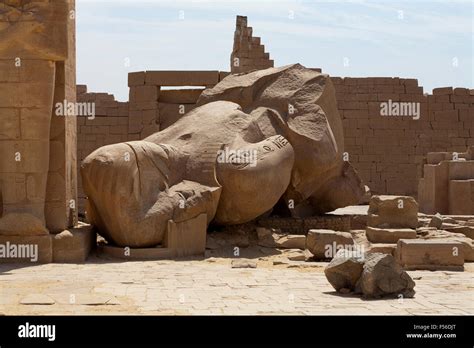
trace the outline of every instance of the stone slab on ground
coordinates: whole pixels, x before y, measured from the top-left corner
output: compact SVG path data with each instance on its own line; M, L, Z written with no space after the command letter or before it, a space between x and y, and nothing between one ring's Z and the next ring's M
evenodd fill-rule
M20 304L25 305L52 305L56 303L54 299L47 295L43 294L30 294L20 300Z
M368 240L372 243L397 243L399 239L416 239L416 230L407 228L379 228L367 226L366 231L366 235Z
M464 259L463 246L460 242L450 241L423 240L419 239L407 239L409 240L400 239L397 245L397 260L404 269L415 270L444 270L463 271Z

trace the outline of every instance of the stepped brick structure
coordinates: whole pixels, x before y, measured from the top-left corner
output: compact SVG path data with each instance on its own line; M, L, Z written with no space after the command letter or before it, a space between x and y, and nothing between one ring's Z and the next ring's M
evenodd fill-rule
M436 152L428 153L424 167L424 176L420 180L418 193L420 206L420 210L425 213L436 213L456 215L466 215L473 214L474 210L474 146L471 146L465 153Z
M247 27L247 17L243 16L237 16L236 23L236 27L234 35L234 41L233 50L231 56L231 72L234 73L247 72L253 70L265 69L267 68L274 67L274 61L270 59L269 53L265 53L265 47L261 43L260 37L252 37L252 27Z

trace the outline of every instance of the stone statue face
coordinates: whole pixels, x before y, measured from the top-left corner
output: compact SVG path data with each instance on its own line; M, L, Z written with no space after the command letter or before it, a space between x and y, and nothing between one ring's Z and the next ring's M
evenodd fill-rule
M356 203L363 191L359 177L342 158L343 144L342 124L336 106L334 89L329 77L297 65L268 69L240 75L230 75L214 87L202 93L195 108L171 126L140 141L110 145L97 150L86 158L81 167L84 190L88 197L88 217L109 240L120 246L145 247L160 244L168 220L179 221L189 220L201 214L207 214L208 223L227 224L241 224L252 220L270 211L281 201L295 206L293 215L329 211L339 207ZM122 159L129 147L133 147L133 158L126 163ZM166 170L162 169L161 148L167 149ZM163 189L161 177L172 177ZM289 111L288 105L292 105L294 110Z
M19 57L23 59L33 59L64 60L67 56L67 22L69 17L68 8L68 0L56 0L51 2L47 0L4 0L0 5L0 56L7 58L10 57L14 58Z

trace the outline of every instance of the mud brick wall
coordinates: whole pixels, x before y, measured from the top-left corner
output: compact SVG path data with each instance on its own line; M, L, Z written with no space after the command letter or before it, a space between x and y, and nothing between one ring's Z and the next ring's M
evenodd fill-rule
M343 120L345 139L345 150L349 155L349 159L373 193L417 195L417 185L422 173L423 158L428 152L447 151L464 152L467 145L474 145L474 90L448 87L434 89L432 94L424 94L416 79L408 79L383 77L367 78L348 78L332 77L335 86L340 114ZM381 116L381 103L390 100L397 102L420 102L420 118L416 120L407 116Z

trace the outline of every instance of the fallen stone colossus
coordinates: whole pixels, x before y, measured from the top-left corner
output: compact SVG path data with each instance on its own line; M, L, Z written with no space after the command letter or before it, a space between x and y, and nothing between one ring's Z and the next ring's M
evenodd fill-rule
M226 225L245 223L277 208L292 216L302 217L330 211L340 207L358 203L365 190L361 181L349 162L343 160L344 141L341 120L337 109L334 88L329 76L296 64L240 74L229 75L213 88L205 90L200 97L195 108L171 126L142 140L105 146L93 152L83 161L81 169L84 189L88 197L87 215L90 221L109 242L119 247L152 247L164 242L171 222L178 224L205 216L204 228L211 223Z

